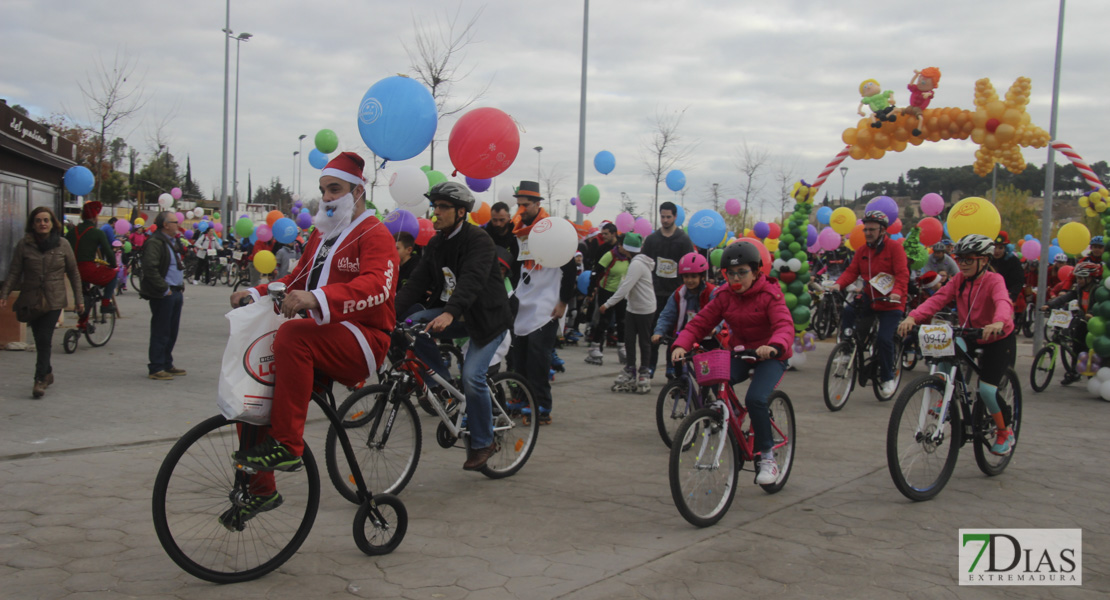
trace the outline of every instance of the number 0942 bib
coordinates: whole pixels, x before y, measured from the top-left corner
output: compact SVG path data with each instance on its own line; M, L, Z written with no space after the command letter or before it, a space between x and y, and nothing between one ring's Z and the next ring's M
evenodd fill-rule
M927 357L943 357L955 355L953 330L950 325L946 323L923 325L919 327L919 346L923 355Z

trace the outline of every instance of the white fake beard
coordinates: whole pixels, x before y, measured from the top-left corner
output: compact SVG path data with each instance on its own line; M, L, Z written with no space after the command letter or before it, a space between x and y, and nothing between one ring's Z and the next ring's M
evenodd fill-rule
M354 199L352 194L348 193L338 199L326 203L321 201L314 219L314 226L320 230L324 239L329 239L344 231L351 222L353 217Z

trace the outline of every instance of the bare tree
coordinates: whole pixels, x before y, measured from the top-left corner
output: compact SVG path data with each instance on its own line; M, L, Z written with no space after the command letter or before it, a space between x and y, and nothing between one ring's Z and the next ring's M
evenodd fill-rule
M793 200L791 196L793 185L797 180L796 175L796 170L797 156L790 155L781 157L776 163L775 170L775 180L779 187L777 202L776 202L780 216L780 223L785 223L785 215Z
M654 181L654 197L651 217L653 225L657 226L659 197L659 185L665 180L667 173L690 157L698 144L684 145L678 131L682 119L688 107L672 112L657 111L654 117L653 128L650 139L645 142L647 157L643 160L647 173Z
M761 172L769 161L770 153L766 150L750 147L746 140L742 140L738 153L737 167L741 174L740 185L740 193L743 199L743 204L740 231L747 227L748 219L748 212L752 202L760 198L764 184L761 179Z
M621 212L626 212L635 217L639 216L637 204L627 193L621 191Z
M85 83L78 85L84 97L89 123L88 130L96 137L96 197L99 198L101 186L104 178L103 167L108 150L106 140L114 131L117 126L141 110L146 101L141 79L133 80L136 64L130 59L120 57L118 51L110 67L104 63L102 57L97 59L95 72L87 75Z
M415 48L404 45L410 60L410 68L418 80L428 86L436 103L439 119L456 114L464 110L485 94L490 85L489 81L476 93L457 103L448 104L454 84L468 76L472 70L460 72L459 68L465 57L465 49L475 42L475 27L485 7L479 9L465 24L461 24L460 15L462 6L461 1L455 12L444 20L437 16L432 24L425 24L414 17L415 39ZM430 166L435 169L434 156L436 143L434 139L430 146Z
M544 197L550 201L555 202L553 216L557 216L559 209L558 203L562 203L561 199L555 201L556 190L565 178L564 174L558 171L558 163L550 167L546 172L542 173L541 183L544 189ZM564 216L566 216L567 209L564 205Z

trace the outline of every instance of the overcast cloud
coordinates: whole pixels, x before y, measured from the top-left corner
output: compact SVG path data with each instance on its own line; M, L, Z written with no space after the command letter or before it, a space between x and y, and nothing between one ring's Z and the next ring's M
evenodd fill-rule
M653 186L643 164L655 112L687 109L679 131L684 142L698 144L689 161L677 166L687 174L686 207L708 207L710 185L718 182L724 199L739 194L738 148L742 140L793 166L795 178L812 180L843 146L840 132L855 125L859 82L875 77L905 106L913 70L935 65L944 73L932 105L972 108L974 81L988 76L1002 95L1019 75L1034 81L1029 111L1034 123L1048 131L1058 3L1045 0L900 2L597 0L591 3L585 180L600 187L603 199L591 218L615 216L622 191L648 212ZM544 172L554 168L563 178L557 197L576 195L578 115L583 3L523 0L370 2L363 0L241 0L232 2L231 29L255 35L241 48L239 140L240 195L245 196L248 168L255 187L277 177L289 184L300 134L306 134L305 155L317 130L330 127L340 136L340 149L370 155L355 127L358 104L368 87L383 77L412 71L403 45L413 45L415 21L442 20L461 5L462 20L484 8L461 69L471 74L454 89L463 98L489 84L488 92L474 106L497 106L514 117L523 129L517 162L496 181L502 186L537 177L537 146L541 146ZM135 60L149 99L142 117L125 124L117 133L146 154L150 129L168 114L170 147L182 165L189 154L195 177L207 195L220 186L225 2L218 0L184 2L6 0L0 10L0 97L42 116L66 111L79 119L85 116L78 84L94 69L98 56L110 65L116 52ZM1105 27L1110 20L1110 3L1100 0L1072 0L1066 16L1057 138L1070 144L1090 162L1110 159L1105 124L1110 85L1106 77ZM946 167L973 163L975 144L951 141L908 148L878 161L848 161L847 195L867 181L896 180L899 174L918 166ZM592 156L602 149L615 153L618 168L606 177L592 169ZM314 195L316 175L305 161L303 195ZM1028 162L1043 164L1047 150L1025 149ZM841 180L836 173L822 190L839 197ZM448 173L445 143L437 152L437 169ZM442 120L436 139L446 140L454 119ZM766 196L778 195L772 168L768 170ZM393 208L386 191L377 190L380 206ZM231 78L234 86L236 48L231 44ZM427 153L405 163L428 164Z

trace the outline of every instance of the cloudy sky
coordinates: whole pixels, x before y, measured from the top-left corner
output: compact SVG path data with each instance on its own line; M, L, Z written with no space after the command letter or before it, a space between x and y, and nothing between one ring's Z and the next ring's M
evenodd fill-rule
M686 110L678 132L693 151L679 167L688 177L684 204L692 210L710 206L710 188L717 182L723 199L739 194L739 148L743 142L773 155L766 172L767 213L781 172L811 181L842 147L841 131L856 124L860 81L876 77L904 106L913 69L938 66L943 74L933 106L973 107L974 81L987 76L1002 95L1018 76L1034 81L1029 111L1035 124L1049 130L1058 3L1047 0L935 0L928 2L673 0L593 0L590 15L585 181L599 186L602 200L591 218L615 216L622 191L648 210L654 185L644 165L656 114ZM355 115L364 92L378 79L412 70L405 48L413 46L417 24L433 25L459 11L462 22L479 13L474 40L460 63L466 76L452 91L461 99L489 86L475 106L496 106L513 116L522 127L520 155L495 185L505 186L536 177L539 145L543 170L561 178L556 197L576 195L583 3L525 0L372 2L364 0L234 0L231 7L231 30L254 34L241 48L239 140L239 192L244 195L248 168L256 186L275 177L290 182L299 135L306 134L305 155L317 130L328 127L339 133L341 149L371 155L358 134ZM110 66L116 55L133 62L148 100L141 116L122 125L116 133L147 154L152 131L163 121L175 158L191 157L194 176L207 194L220 186L225 0L195 0L185 3L130 0L5 0L0 21L0 96L41 116L65 112L80 120L86 116L79 86L101 60ZM1057 138L1074 146L1090 162L1110 159L1106 109L1110 95L1104 39L1110 4L1104 0L1074 0L1067 5ZM909 168L971 165L975 149L970 140L916 146L878 161L848 161L847 196L868 181L894 180ZM592 156L603 149L616 155L617 169L606 177L592 169ZM316 176L304 161L304 197L314 194ZM1043 164L1047 150L1026 149L1026 160ZM823 188L838 197L842 181L836 173ZM436 139L446 140L454 119L442 119ZM437 169L446 170L446 146L437 152ZM378 189L379 204L392 209L387 191ZM400 164L428 164L426 154ZM231 78L235 81L235 45L231 46ZM660 201L676 196L664 189Z

